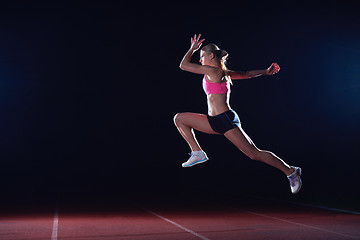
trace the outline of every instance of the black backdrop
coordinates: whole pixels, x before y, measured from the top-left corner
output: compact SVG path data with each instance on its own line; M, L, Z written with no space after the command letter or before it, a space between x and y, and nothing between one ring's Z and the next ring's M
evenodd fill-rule
M188 111L206 113L206 99L201 87L201 76L181 71L178 66L189 45L191 35L201 32L207 43L213 42L230 53L229 68L236 70L250 70L267 68L274 61L281 66L280 74L233 82L231 106L238 112L245 130L260 148L272 151L291 164L303 167L304 190L293 199L314 202L321 201L329 203L342 202L345 207L359 208L358 174L360 155L359 145L360 127L360 49L359 18L354 4L329 2L325 5L316 5L297 1L258 3L184 4L129 3L125 4L115 1L77 1L72 3L52 2L13 2L0 5L0 99L0 128L1 187L4 199L26 199L89 192L94 195L115 194L125 195L131 192L151 191L164 193L189 188L199 191L211 190L274 196L278 198L289 198L288 182L280 171L248 159L224 138L197 133L198 139L212 161L190 169L181 169L181 163L187 159L188 148L173 124L173 116L178 112ZM200 58L195 54L193 61L197 62Z

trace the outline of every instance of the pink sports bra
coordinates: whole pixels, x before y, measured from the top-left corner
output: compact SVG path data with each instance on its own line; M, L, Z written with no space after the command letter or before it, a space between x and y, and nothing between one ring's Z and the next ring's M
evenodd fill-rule
M230 91L229 81L227 80L220 83L213 83L208 81L206 77L206 75L204 75L203 82L203 88L205 92L207 95L212 94L217 94L226 93L229 91Z

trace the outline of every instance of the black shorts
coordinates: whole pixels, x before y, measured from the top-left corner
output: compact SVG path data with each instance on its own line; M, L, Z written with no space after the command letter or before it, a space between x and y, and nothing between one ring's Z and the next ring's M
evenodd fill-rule
M227 111L215 116L209 116L207 115L208 120L212 129L216 132L222 134L226 133L228 131L241 125L240 120L236 112L235 111L231 109Z

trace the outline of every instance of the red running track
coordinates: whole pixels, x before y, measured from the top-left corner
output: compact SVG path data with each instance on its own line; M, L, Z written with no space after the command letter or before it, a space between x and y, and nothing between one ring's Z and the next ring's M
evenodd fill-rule
M275 239L326 239L331 240L360 239L360 215L316 208L256 199L238 200L234 199L223 201L204 199L184 200L182 206L176 201L171 205L171 198L152 201L145 201L139 198L137 203L129 201L120 201L118 205L104 203L71 205L66 203L60 203L58 209L49 209L41 213L37 213L35 208L25 214L1 214L0 221L0 239L17 239L21 240L36 239L50 239L55 240L59 239L78 240L102 239L111 240L119 239L134 240L196 240L200 239L207 240L231 240L246 239L250 240Z

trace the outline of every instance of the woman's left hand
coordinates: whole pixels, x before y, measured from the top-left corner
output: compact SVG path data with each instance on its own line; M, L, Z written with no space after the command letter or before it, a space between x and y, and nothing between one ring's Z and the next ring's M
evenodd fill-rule
M280 70L280 68L278 64L276 63L272 63L270 67L266 70L267 75L272 75L278 73Z

